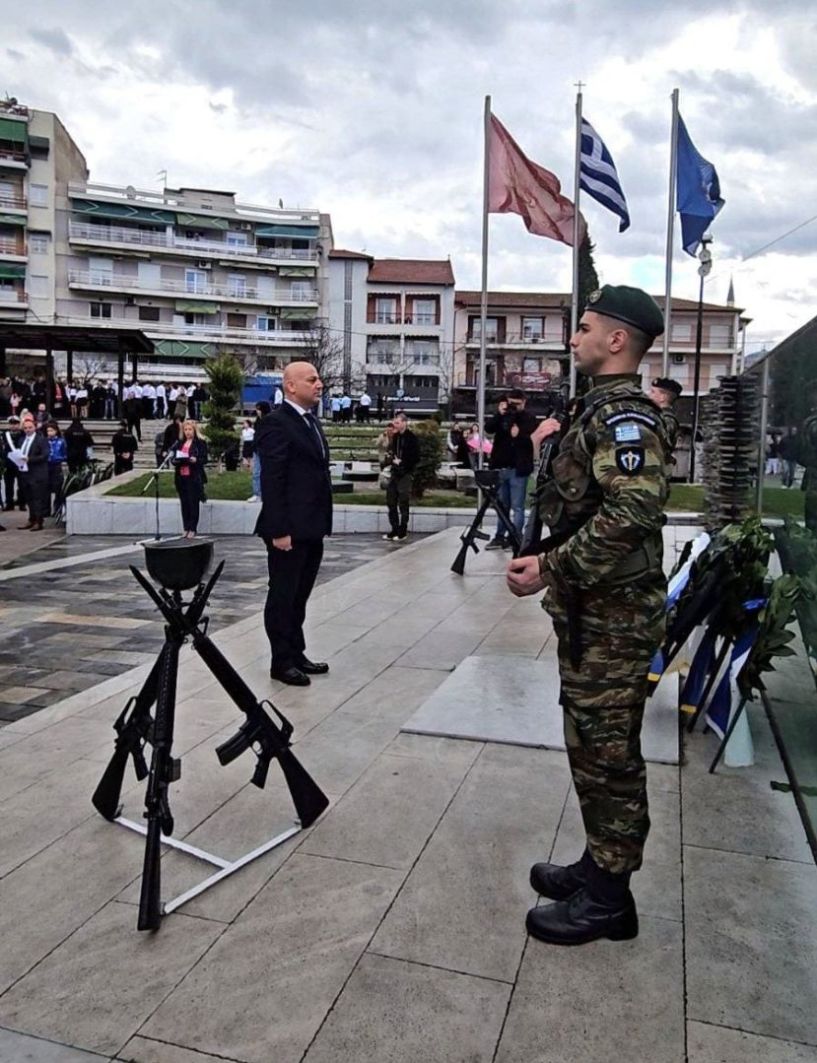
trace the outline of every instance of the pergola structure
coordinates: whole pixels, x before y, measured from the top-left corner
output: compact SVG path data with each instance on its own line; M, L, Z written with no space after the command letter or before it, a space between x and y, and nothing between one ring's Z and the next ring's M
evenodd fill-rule
M7 349L42 350L46 351L46 377L49 402L54 398L54 372L53 351L65 351L67 356L67 379L72 378L72 357L74 352L94 354L114 354L118 357L117 386L120 410L124 385L124 366L126 354L131 356L133 380L137 378L138 354L150 354L154 352L154 343L140 330L108 327L100 328L49 324L0 322L0 376L6 376L6 353Z

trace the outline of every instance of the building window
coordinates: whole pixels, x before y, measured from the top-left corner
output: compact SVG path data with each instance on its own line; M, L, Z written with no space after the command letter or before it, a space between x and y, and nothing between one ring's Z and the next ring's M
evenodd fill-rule
M234 274L228 274L228 291L231 296L239 298L245 297L247 293L246 278L244 275Z
M99 302L92 302L89 304L90 314L90 318L105 319L111 319L112 315L112 304Z
M49 282L47 276L37 275L29 275L26 287L30 296L34 297L43 298L49 296Z
M673 342L680 342L687 343L692 341L692 324L689 322L673 322L671 328L671 338Z
M185 313L183 316L185 326L206 327L213 325L213 315L198 313Z
M32 254L44 254L48 253L49 245L49 237L45 234L33 234L32 232L29 236L29 252Z
M311 281L307 280L292 280L290 286L290 292L291 298L295 301L311 301L314 297L314 289Z
M726 364L712 364L710 367L710 388L713 388L717 386L719 377L724 377L728 375L728 368Z
M530 341L539 341L543 339L544 335L544 321L542 317L522 317L522 339Z
M491 343L496 343L499 336L499 319L495 317L486 317L486 342ZM481 337L481 317L470 317L470 335L472 340L479 340Z
M412 304L411 319L409 323L417 325L434 325L438 323L437 318L437 304L435 299L421 299L415 298Z
M392 324L397 322L397 299L378 297L375 301L375 323L382 324Z
M730 347L732 340L731 326L728 324L709 324L709 347Z
M203 270L189 269L185 269L185 290L190 293L205 293L207 285L207 275Z
M534 357L524 357L522 361L522 370L523 374L538 374L541 370L541 359Z
M238 313L227 313L227 326L233 328L247 328L247 315Z
M400 359L400 342L398 337L370 337L367 346L367 362L390 365L398 363Z
M160 319L160 311L159 307L140 306L138 309L138 316L140 321L153 322L158 322Z
M239 247L248 245L248 238L247 233L233 230L229 230L226 234L225 239L227 245Z
M267 315L258 315L256 318L256 329L259 331L274 331L276 326L275 318Z
M29 186L29 205L36 206L47 207L49 202L48 189L47 185L31 183Z
M439 343L437 339L417 339L407 342L405 350L406 358L416 365L439 365Z

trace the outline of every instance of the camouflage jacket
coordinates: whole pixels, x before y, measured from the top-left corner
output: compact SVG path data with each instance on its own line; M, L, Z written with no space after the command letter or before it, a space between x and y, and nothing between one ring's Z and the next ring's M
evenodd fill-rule
M661 412L641 391L639 376L622 374L597 378L563 439L553 463L553 476L539 496L539 514L559 544L540 557L540 569L546 582L559 583L565 581L577 587L623 583L661 572L663 512L668 495L668 463L669 441Z
M661 416L663 421L668 444L667 459L671 464L674 464L673 454L676 446L680 428L678 419L672 410L668 408L661 408Z

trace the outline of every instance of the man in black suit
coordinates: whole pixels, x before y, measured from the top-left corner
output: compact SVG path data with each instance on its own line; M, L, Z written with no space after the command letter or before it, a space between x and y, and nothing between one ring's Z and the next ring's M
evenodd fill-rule
M307 602L314 584L323 554L323 540L332 530L332 500L328 445L318 420L311 411L320 402L323 386L317 371L310 363L299 361L288 364L283 375L284 402L258 422L254 443L261 462L261 511L255 531L264 541L268 551L269 585L264 618L272 656L271 677L291 685L308 686L312 675L328 673L328 664L313 662L306 657L303 629Z
M20 444L19 450L24 459L19 471L29 509L29 522L22 527L34 531L43 530L43 522L49 511L48 474L49 445L45 437L37 432L33 416L29 414L22 421L23 435Z

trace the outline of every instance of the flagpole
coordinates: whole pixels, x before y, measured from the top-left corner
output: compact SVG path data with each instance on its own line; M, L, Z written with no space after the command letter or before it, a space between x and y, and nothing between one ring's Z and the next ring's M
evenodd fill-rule
M670 156L668 202L667 240L666 247L665 299L664 316L665 320L663 342L662 375L665 379L669 374L669 349L671 334L671 315L672 260L673 252L677 157L678 114L679 91L676 87L672 93L671 149Z
M479 430L478 468L483 468L483 451L485 408L486 344L488 260L488 220L490 163L491 97L486 94L484 112L484 160L483 185L482 250L480 325L479 378L477 396L477 417Z
M580 220L579 199L580 191L581 139L582 107L582 84L580 80L577 84L577 92L575 109L576 121L574 165L574 198L572 277L572 288L570 336L575 335L578 326L579 300L579 242ZM570 348L570 373L569 394L572 399L576 393L576 367L572 348Z

